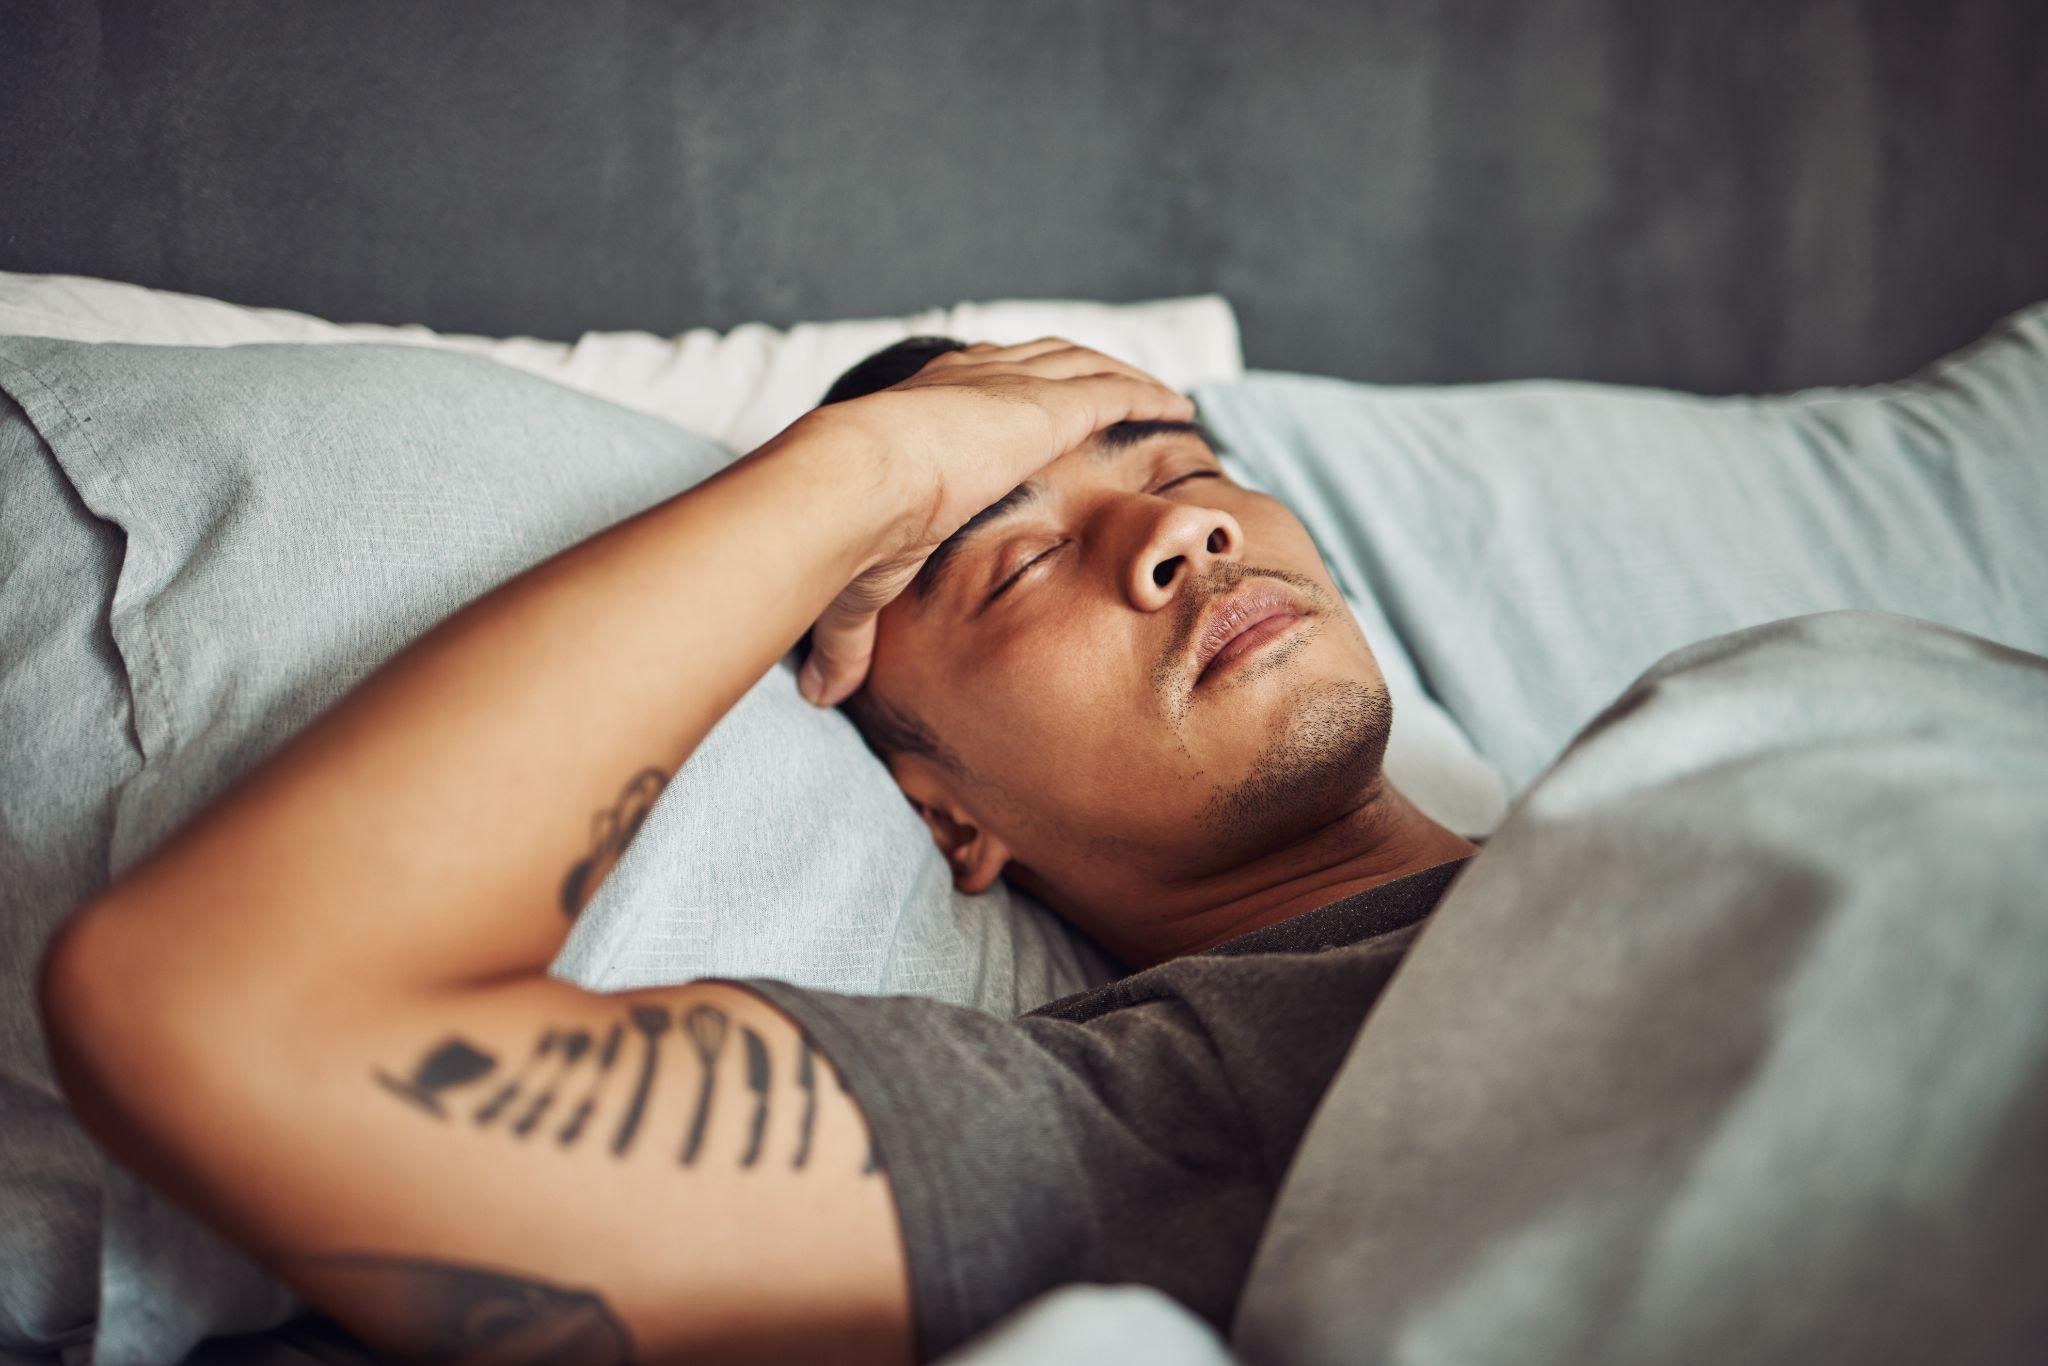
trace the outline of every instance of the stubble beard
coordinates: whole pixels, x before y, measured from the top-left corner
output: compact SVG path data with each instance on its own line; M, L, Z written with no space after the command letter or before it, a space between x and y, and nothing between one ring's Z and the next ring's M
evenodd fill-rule
M1207 800L1200 821L1214 848L1240 855L1261 853L1304 836L1373 798L1383 784L1382 766L1391 728L1392 704L1384 686L1352 680L1331 680L1309 688L1241 780Z

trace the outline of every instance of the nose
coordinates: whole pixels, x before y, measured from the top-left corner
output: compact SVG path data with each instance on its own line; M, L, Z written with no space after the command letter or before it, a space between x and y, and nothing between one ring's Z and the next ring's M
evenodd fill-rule
M1158 610L1171 603L1189 580L1200 577L1213 561L1240 558L1245 544L1242 529L1232 516L1220 509L1176 503L1164 503L1127 574L1126 590L1134 606L1146 611Z

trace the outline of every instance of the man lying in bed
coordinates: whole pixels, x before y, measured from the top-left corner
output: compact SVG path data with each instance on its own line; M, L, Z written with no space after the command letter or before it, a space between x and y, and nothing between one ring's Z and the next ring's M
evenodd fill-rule
M1050 338L1011 348L911 342L856 366L818 409L716 477L571 549L469 606L396 658L182 834L78 915L48 955L43 996L52 1049L81 1117L122 1160L187 1203L370 1343L410 1356L595 1361L678 1356L895 1361L944 1351L1043 1289L1071 1279L1147 1282L1226 1325L1256 1239L1302 1129L1364 1015L1472 845L1420 814L1380 774L1390 706L1371 652L1302 526L1285 507L1226 478L1186 399L1120 362ZM566 931L663 785L717 720L810 627L805 695L850 709L969 892L1010 876L1141 972L1012 1022L913 998L851 998L759 981L592 994L546 975Z

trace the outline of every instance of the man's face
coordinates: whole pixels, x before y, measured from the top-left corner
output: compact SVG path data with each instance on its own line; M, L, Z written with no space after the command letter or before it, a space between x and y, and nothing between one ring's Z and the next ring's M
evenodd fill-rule
M977 891L1002 870L1055 903L1086 902L1086 888L1109 882L1173 881L1229 868L1327 824L1376 792L1390 714L1383 680L1367 643L1300 521L1279 501L1235 483L1194 431L1164 431L1119 446L1101 436L1047 466L1027 486L976 518L913 586L882 612L867 688L888 704L914 714L959 763L960 772L913 755L892 761L892 770L920 810L947 806L997 844L994 871L954 864L962 886Z

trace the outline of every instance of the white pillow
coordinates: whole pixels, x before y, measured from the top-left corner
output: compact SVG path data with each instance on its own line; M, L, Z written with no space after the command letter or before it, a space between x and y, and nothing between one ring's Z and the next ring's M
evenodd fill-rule
M287 310L247 307L206 298L85 277L0 272L0 333L99 342L199 346L270 342L378 342L446 348L482 356L668 421L743 453L762 443L819 400L834 379L865 356L907 336L936 335L1009 344L1057 334L1135 365L1177 389L1240 376L1243 366L1237 325L1230 304L1216 294L1124 304L1050 300L970 302L896 318L795 324L786 330L749 323L722 334L702 327L668 338L641 332L588 333L574 343L439 333L418 325L339 324Z
M867 355L907 336L934 335L1009 343L1058 334L1127 361L1181 390L1234 381L1244 374L1237 326L1231 304L1216 294L1129 304L1059 301L969 302L899 318L797 324L785 330L749 323L724 334L698 328L671 339L638 332L590 333L574 343L443 334L420 326L342 325L287 310L259 308L88 277L0 273L0 333L160 345L218 346L262 342L387 342L451 349L485 357L671 422L742 452L757 446L817 402L835 378ZM1352 582L1350 601L1378 656L1396 709L1386 762L1391 780L1426 813L1468 836L1489 832L1506 806L1502 780L1427 690L1380 609ZM636 984L677 971L682 960L650 952L622 927L617 940L577 942L573 950L614 966ZM1242 461L1231 466L1236 477L1257 487L1258 475ZM1280 492L1293 500L1312 492L1296 486Z
M93 1151L73 1125L50 1078L33 1006L33 967L45 939L70 909L139 859L406 641L515 572L709 475L730 459L726 449L664 422L470 356L379 346L149 347L0 337L0 850L0 1348L70 1342L97 1317L99 1359L176 1360L205 1333L264 1328L290 1311L290 1299L226 1245L112 1166L101 1206ZM555 972L603 989L701 976L769 976L845 991L913 992L1008 1014L1110 978L1113 965L1044 909L1002 883L979 898L959 895L919 821L841 712L811 708L780 664L744 695L664 792L556 961Z

